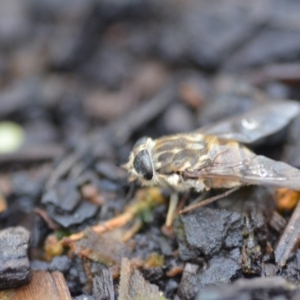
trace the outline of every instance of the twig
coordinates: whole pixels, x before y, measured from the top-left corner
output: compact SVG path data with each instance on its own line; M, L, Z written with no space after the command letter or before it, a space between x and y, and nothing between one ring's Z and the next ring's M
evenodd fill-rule
M291 253L296 247L300 237L300 201L298 201L298 203L286 227L284 232L281 237L277 246L274 252L275 256L275 260L278 265L278 266L283 267L285 264Z
M128 205L124 212L120 215L91 227L96 233L100 234L123 226L133 220L136 216L144 211L148 210L154 206L163 203L164 199L160 192L160 190L156 188L148 188L150 189L145 189L138 192L135 198L130 205ZM71 235L63 239L62 243L66 245L71 242L77 241L84 237L85 233L83 230L79 232Z
M59 156L63 154L64 149L58 145L56 144L52 144L48 145L34 145L30 147L22 148L19 150L15 152L7 154L0 154L0 164L14 162L22 163L31 162L50 161Z

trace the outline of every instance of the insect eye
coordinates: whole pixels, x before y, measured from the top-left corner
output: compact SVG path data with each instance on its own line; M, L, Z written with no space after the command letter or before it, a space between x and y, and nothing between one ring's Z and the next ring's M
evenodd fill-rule
M150 156L147 150L145 149L143 150L141 150L136 156L133 163L135 169L137 173L147 180L151 180L153 176L153 170Z
M148 138L149 137L144 136L146 137L141 137L141 138L137 140L133 147L134 148L135 148L143 144L145 144Z

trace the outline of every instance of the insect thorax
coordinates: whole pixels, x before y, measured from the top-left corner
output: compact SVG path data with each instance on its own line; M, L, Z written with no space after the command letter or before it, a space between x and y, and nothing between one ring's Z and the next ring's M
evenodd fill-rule
M166 175L170 175L175 173L179 173L186 169L190 168L194 168L198 166L204 158L206 150L206 144L207 144L203 135L198 133L191 133L189 134L181 134L165 137L155 140L155 144L152 150L151 154L154 168L158 173Z

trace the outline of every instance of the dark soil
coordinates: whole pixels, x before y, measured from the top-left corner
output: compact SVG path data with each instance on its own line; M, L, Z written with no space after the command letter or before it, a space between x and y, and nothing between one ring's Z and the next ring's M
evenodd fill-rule
M160 290L167 299L295 299L299 298L300 262L299 250L292 248L284 265L279 265L274 252L294 208L283 211L277 208L273 189L262 187L247 187L215 203L175 219L172 231L164 228L168 202L157 200L156 193L168 200L169 191L143 190L139 185L128 182L126 172L120 166L125 163L135 142L142 136L158 137L179 132L187 132L260 106L262 96L265 101L288 99L300 100L300 4L296 1L219 1L81 0L50 1L46 0L5 0L0 3L0 127L8 121L18 125L25 134L22 146L15 151L3 152L0 144L0 241L0 288L14 288L31 280L30 270L60 271L64 276L73 299L119 299L142 299L123 290L127 287L152 294L148 299L158 299ZM300 116L291 125L253 147L255 152L300 168ZM121 215L134 201L138 203L147 197L151 198L148 206L135 215L124 226L100 235L93 232L90 227ZM66 242L61 250L56 248L62 238L78 232L83 233L84 239ZM180 206L192 202L198 195L193 192L180 195ZM122 239L134 229L138 228L125 243ZM130 263L124 262L123 257L130 258Z

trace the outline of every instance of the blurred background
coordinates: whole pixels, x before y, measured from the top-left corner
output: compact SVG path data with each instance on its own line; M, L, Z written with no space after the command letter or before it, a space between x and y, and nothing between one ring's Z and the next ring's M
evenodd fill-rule
M175 88L171 100L162 108L144 120L147 130L154 135L191 130L225 116L248 110L256 103L251 90L253 86L263 89L270 99L283 98L299 98L300 64L300 2L296 0L259 0L249 1L231 0L227 1L211 0L192 1L122 0L105 0L101 1L87 0L3 0L0 4L0 122L0 152L7 153L21 145L27 149L23 154L30 160L33 152L42 159L56 157L64 147L72 147L84 136L94 128L100 133L103 126L119 118L147 101L169 86ZM133 131L138 137L141 123Z

